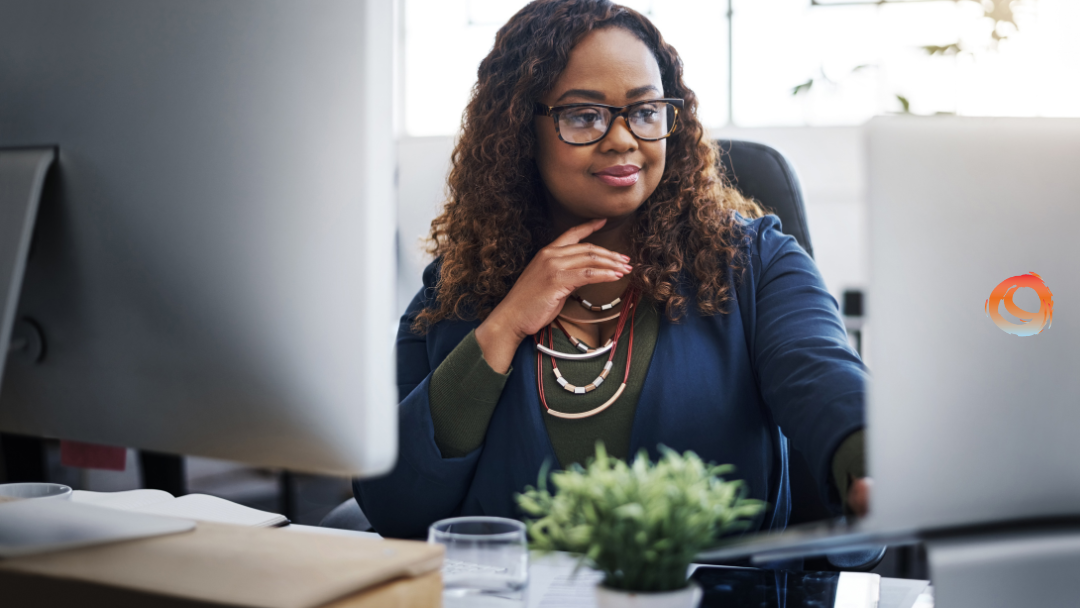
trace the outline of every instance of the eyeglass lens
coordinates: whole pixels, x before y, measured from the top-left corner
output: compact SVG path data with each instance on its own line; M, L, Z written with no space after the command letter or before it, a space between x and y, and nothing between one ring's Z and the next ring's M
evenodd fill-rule
M591 143L602 138L608 130L614 114L610 109L600 106L580 106L563 110L558 115L559 132L563 139L571 143ZM656 139L666 137L676 116L676 107L666 102L652 102L645 104L637 105L628 109L627 117L629 126L634 135L643 139Z

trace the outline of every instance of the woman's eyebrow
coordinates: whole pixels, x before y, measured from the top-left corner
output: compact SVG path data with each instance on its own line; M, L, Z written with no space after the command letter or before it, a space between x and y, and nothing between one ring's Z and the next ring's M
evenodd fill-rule
M594 90L578 89L572 89L563 93L556 101L557 103L565 99L565 98L575 96L602 102L606 100L606 96L602 92Z
M558 103L569 97L580 97L600 102L606 101L606 97L603 92L595 90L581 89L572 89L565 92L554 103ZM634 99L643 96L648 93L660 93L659 89L652 85L646 85L629 90L626 95L626 99Z
M626 96L628 99L632 99L643 96L647 93L653 92L654 93L660 93L659 89L652 85L645 85L645 86L634 88L627 92Z

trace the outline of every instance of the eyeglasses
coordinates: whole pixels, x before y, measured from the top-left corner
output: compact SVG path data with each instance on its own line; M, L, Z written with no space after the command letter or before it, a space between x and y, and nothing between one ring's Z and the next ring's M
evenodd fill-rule
M684 99L657 99L637 102L621 107L600 104L578 103L559 106L548 106L537 102L534 114L553 117L557 134L562 141L571 145L587 145L598 142L608 134L618 117L623 117L631 133L638 139L644 141L657 141L668 137L674 132L679 112L684 103Z

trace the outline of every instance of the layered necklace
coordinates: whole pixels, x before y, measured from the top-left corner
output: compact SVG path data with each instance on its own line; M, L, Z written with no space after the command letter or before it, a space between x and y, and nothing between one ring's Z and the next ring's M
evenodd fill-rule
M622 296L615 298L611 303L600 305L595 305L576 294L571 294L571 297L580 303L585 308L594 312L601 312L609 310L618 305L622 300Z
M537 352L537 378L540 400L548 414L565 419L580 419L590 417L603 411L612 405L624 392L629 375L632 358L634 322L638 300L633 288L629 288L622 298L618 298L603 310L609 309L625 299L626 304L619 314L615 334L605 345L594 349L571 335L558 318L533 337ZM575 395L583 395L597 389L607 378L614 364L614 355L628 319L630 324L626 365L622 382L612 397L599 406L589 411L578 413L564 413L552 409L547 405L543 382L543 356L548 355L556 381L566 391ZM583 360L600 356L608 353L607 361L598 377L585 386L577 386L570 383L563 377L557 365L556 359ZM575 353L564 353L554 350L554 327L562 331L579 352ZM592 305L582 300L583 304Z

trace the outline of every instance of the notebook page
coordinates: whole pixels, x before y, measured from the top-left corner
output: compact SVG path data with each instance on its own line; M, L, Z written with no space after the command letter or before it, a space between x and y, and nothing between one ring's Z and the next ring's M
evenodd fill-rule
M172 500L151 504L138 509L139 512L152 514L219 523L256 527L269 527L284 524L288 521L284 516L250 508L221 498L203 494L189 494Z
M109 492L99 492L79 490L73 491L70 501L105 507L126 510L138 510L151 505L173 500L173 496L169 493L161 490L149 489L138 489L129 491Z

